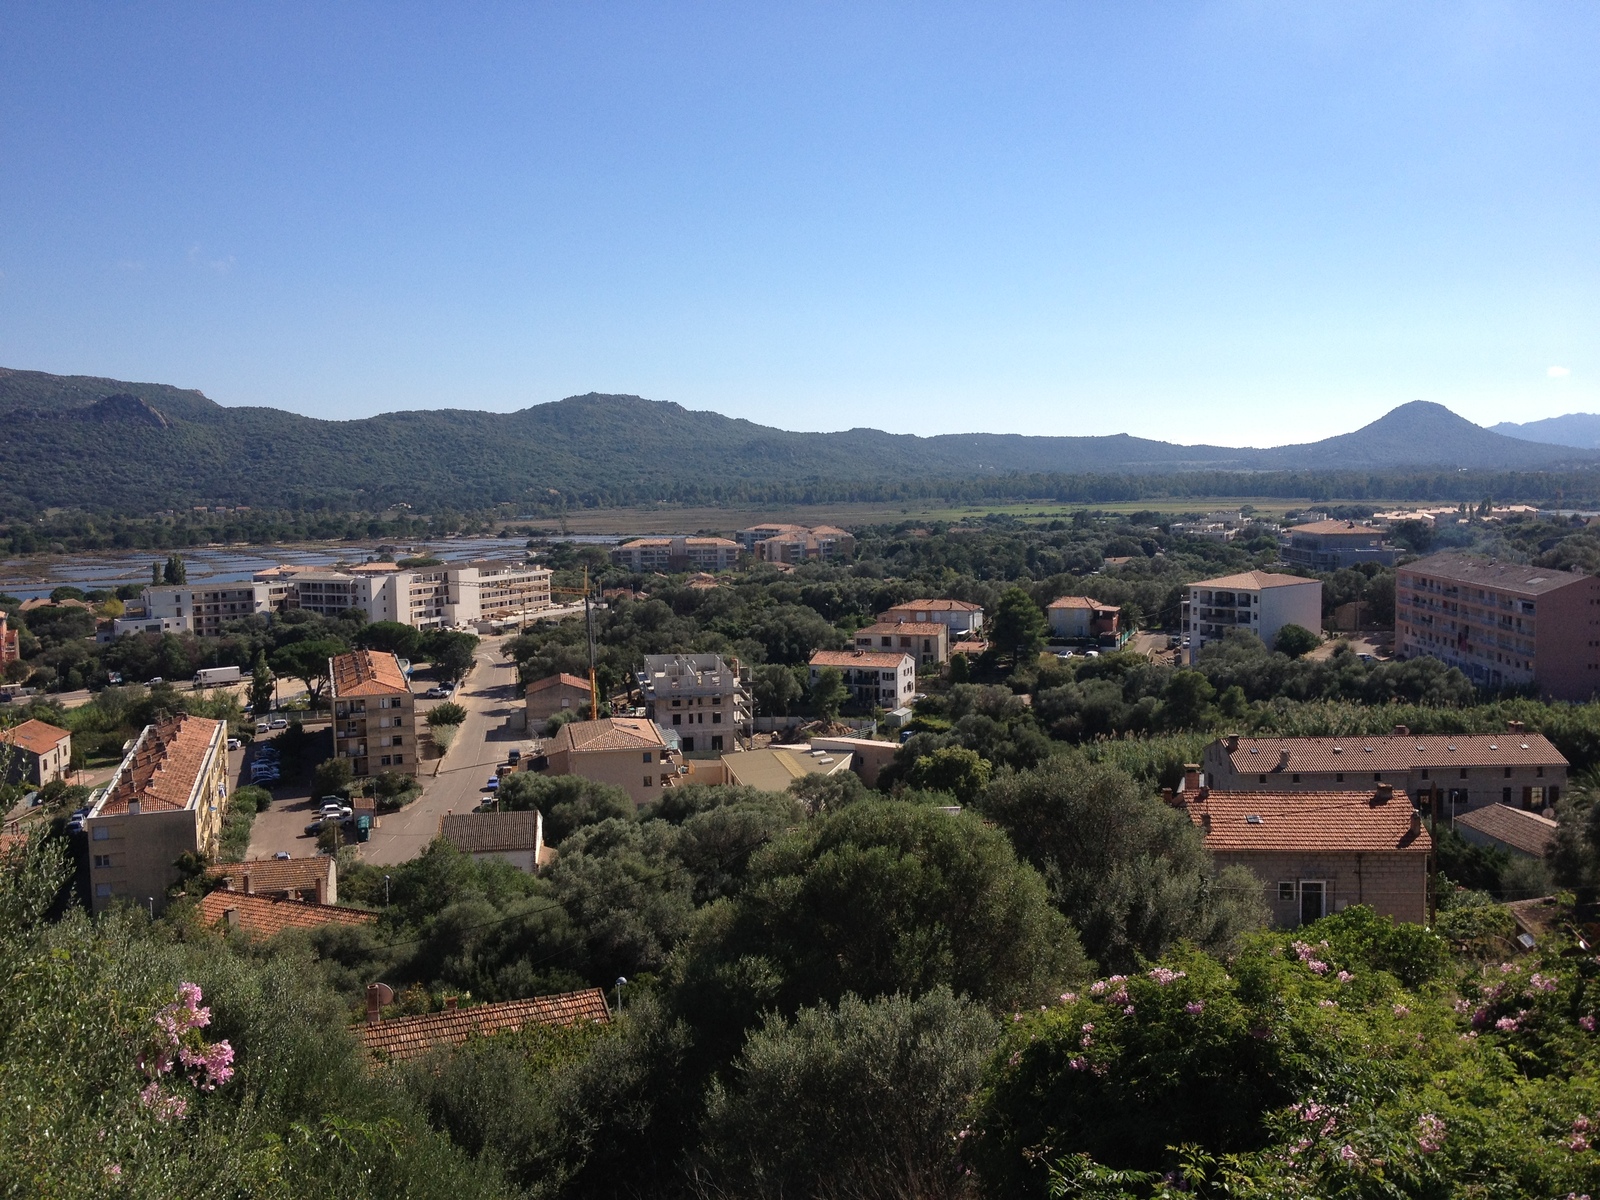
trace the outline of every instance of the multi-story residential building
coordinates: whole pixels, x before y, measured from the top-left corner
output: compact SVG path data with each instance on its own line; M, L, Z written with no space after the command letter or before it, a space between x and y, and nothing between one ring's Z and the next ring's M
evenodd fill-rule
M370 621L392 621L424 629L450 627L512 617L550 607L551 570L528 562L507 559L458 562L403 569L392 563L367 563L345 569L280 566L258 571L251 581L209 585L160 585L144 589L142 613L115 620L113 634L183 632L215 637L226 623L252 614L269 615L296 608L330 618L355 608Z
M417 772L418 738L414 697L396 655L386 652L359 650L329 659L329 673L336 758L348 759L357 778L390 771L413 775Z
M1446 552L1397 568L1395 652L1399 658L1430 656L1458 669L1478 686L1534 687L1545 697L1576 702L1588 701L1600 688L1600 580L1592 576Z
M717 753L735 748L740 737L748 737L752 730L749 696L740 677L737 661L730 664L717 654L646 655L644 669L637 675L647 715L660 726L672 728L679 735L682 753Z
M1280 558L1287 564L1323 573L1370 563L1391 567L1396 559L1394 550L1384 545L1382 531L1371 526L1350 521L1324 520L1291 527L1281 537Z
M71 769L71 732L37 719L30 719L0 731L0 745L8 745L13 748L11 756L0 750L0 765L4 765L5 758L12 757L6 775L11 779L23 779L37 787L66 777Z
M640 718L606 718L590 721L573 721L562 726L546 748L547 769L551 774L579 776L620 787L640 806L658 799L664 789L677 786L679 775L677 757L653 722Z
M1537 812L1556 804L1568 780L1568 762L1543 735L1526 733L1518 722L1502 735L1416 736L1398 726L1392 735L1312 738L1245 738L1233 735L1211 742L1203 752L1204 782L1215 791L1315 792L1368 789L1386 783L1425 805L1433 794L1441 796L1441 816L1503 802Z
M865 650L898 651L911 654L920 665L939 665L949 659L949 629L940 622L917 623L901 621L879 621L858 631L852 636L855 648Z
M1219 867L1243 865L1259 879L1275 927L1293 928L1354 905L1366 905L1400 922L1425 923L1428 917L1428 880L1432 841L1412 803L1385 783L1363 792L1232 792L1201 788L1176 798L1202 832L1204 843Z
M0 671L11 662L20 660L19 637L19 631L8 626L8 615L4 612L0 612Z
M1189 640L1189 662L1193 663L1205 644L1220 640L1235 629L1243 629L1256 635L1270 647L1284 626L1294 624L1316 633L1321 629L1321 581L1255 570L1235 575L1206 580L1189 585L1182 612L1183 628Z
M140 905L159 913L166 905L166 890L180 878L176 863L184 853L207 858L215 853L228 798L227 722L184 715L146 726L128 749L109 782L94 794L85 823L89 838L92 910L98 914L120 900Z
M891 608L877 617L878 622L904 622L916 624L937 623L945 625L949 631L950 641L980 638L984 619L984 611L981 606L964 601L944 599L917 599Z
M814 686L822 669L831 667L839 670L846 686L858 704L892 710L911 703L916 693L916 669L914 657L909 653L896 650L886 652L857 650L835 651L820 650L813 653L809 666L810 681Z
M610 553L614 564L635 572L655 571L676 573L690 571L712 572L730 569L736 565L740 552L739 544L726 538L675 536L636 539L613 548Z
M736 537L739 543L759 561L799 564L808 561L847 561L854 556L855 538L847 531L830 526L808 527L790 524L765 524L738 531Z
M1107 604L1082 596L1065 596L1052 601L1045 609L1052 633L1056 638L1068 641L1121 644L1120 606Z

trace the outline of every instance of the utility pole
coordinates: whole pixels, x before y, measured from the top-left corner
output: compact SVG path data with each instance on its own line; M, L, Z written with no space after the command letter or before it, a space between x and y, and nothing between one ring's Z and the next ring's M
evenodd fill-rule
M589 680L591 696L591 720L599 720L596 662L596 644L592 593L587 565L584 572L584 599L589 658Z

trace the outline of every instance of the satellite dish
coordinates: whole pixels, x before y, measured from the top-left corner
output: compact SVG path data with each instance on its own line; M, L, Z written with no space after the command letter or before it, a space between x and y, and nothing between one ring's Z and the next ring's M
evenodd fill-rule
M383 983L375 983L368 986L369 997L377 1000L379 1006L388 1006L394 1002L395 994L391 986Z

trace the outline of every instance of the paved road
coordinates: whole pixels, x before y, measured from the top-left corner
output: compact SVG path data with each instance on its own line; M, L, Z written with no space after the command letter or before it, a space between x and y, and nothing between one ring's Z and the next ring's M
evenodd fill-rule
M454 698L467 710L467 716L435 777L424 777L424 793L403 810L383 816L368 842L358 847L362 860L382 866L406 861L419 855L437 834L440 817L448 811L468 813L487 796L482 787L514 746L526 749L529 743L522 728L523 700L518 693L515 664L502 657L507 637L483 638L476 653L477 664Z

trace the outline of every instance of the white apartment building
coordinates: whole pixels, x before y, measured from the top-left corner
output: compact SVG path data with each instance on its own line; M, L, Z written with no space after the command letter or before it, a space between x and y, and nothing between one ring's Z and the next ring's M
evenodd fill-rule
M683 753L719 752L736 748L740 736L748 737L752 731L749 697L742 683L736 661L732 666L717 654L645 655L645 668L637 675L648 716L657 724L678 732Z
M916 690L915 658L911 654L898 651L872 651L856 650L834 651L820 650L813 653L809 665L809 680L814 686L822 669L831 667L839 670L846 686L859 704L892 710L912 703Z
M295 608L331 618L353 608L363 612L369 621L392 621L423 629L455 627L549 608L551 570L529 563L506 559L443 563L436 566L402 569L392 564L364 564L347 570L280 566L258 572L252 580L204 585L165 585L146 588L143 595L144 615L119 618L114 624L114 634L184 632L215 637L226 623L252 615L267 615Z
M673 536L636 539L613 548L610 553L614 564L636 572L651 571L673 572L700 571L714 572L731 569L736 565L740 552L739 544L727 538Z
M1187 661L1192 664L1204 644L1222 639L1233 629L1244 629L1255 634L1270 647L1283 626L1294 624L1316 633L1321 629L1321 581L1296 576L1252 571L1189 584L1182 612L1183 629L1188 638Z

